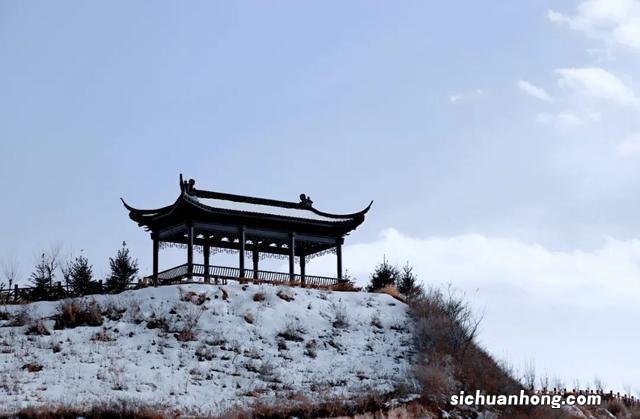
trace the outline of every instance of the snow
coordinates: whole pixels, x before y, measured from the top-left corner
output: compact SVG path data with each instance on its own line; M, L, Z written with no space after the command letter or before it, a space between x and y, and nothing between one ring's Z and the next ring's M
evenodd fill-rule
M264 285L242 285L234 283L223 285L192 284L127 291L117 295L94 297L103 309L109 305L128 309L118 321L105 318L102 326L52 330L58 302L41 302L23 306L6 306L12 316L26 308L34 319L42 319L51 336L25 336L27 326L9 327L7 321L0 321L0 384L0 414L10 414L20 408L48 403L86 406L94 402L132 400L146 404L170 406L188 414L217 415L236 405L249 406L258 399L268 402L300 394L320 400L330 395L351 398L373 391L386 392L411 379L411 358L414 354L411 337L411 319L404 304L387 295L356 292L338 292ZM186 320L199 316L195 341L183 342L177 340L173 332L147 328L148 319L166 317L171 328L180 329ZM180 295L189 291L206 294L209 299L199 306L196 301L182 301ZM298 334L301 341L287 340L277 336L288 329ZM21 367L28 363L43 365L42 371L29 372ZM91 340L101 330L113 341ZM264 301L253 301L256 293L264 293ZM294 297L289 302L278 295Z
M283 216L313 220L334 222L347 221L351 219L347 217L341 218L333 218L314 213L315 212L305 209L276 207L275 206L233 201L212 198L192 197L202 204L214 208L264 214L269 214Z

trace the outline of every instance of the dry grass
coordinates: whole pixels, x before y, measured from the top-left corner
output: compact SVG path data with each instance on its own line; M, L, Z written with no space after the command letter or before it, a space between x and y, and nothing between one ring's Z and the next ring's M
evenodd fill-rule
M100 326L103 322L102 316L100 308L95 300L88 301L78 300L64 300L58 304L57 313L55 316L55 322L54 329L58 329L73 328L79 326Z
M354 283L350 281L343 281L329 287L330 291L349 292L358 292L362 290L362 288L360 287L356 287Z
M286 398L273 403L268 403L259 397L250 408L233 408L218 418L235 419L244 419L263 418L282 419L295 417L306 418L335 417L349 417L360 413L371 412L377 417L382 417L381 412L385 410L384 403L389 397L376 394L372 394L355 400L344 400L334 396L323 397L323 402L315 402L304 395L299 393L289 394Z
M266 298L266 297L265 293L261 292L260 292L253 294L253 301L258 302L264 301Z
M383 293L391 296L396 299L400 301L405 302L405 301L401 294L397 289L395 286L386 286L388 287L381 288L374 291L374 292L379 293Z
M249 311L247 311L244 315L243 317L246 322L250 324L253 324L254 322L254 318L253 314Z
M416 319L416 326L414 330L414 339L417 351L421 354L415 367L415 373L422 388L423 401L428 404L444 407L447 403L448 395L461 390L472 392L479 390L491 394L513 394L519 391L522 387L509 371L505 370L485 351L474 343L480 320L474 316L467 302L449 289L447 294L433 289L411 303L411 310Z
M99 404L89 407L71 407L50 405L35 407L30 407L20 410L15 417L22 419L44 419L75 418L80 417L105 419L109 418L120 419L132 419L136 418L145 419L161 419L178 417L176 412L166 407L154 407L146 406L129 402L108 403Z

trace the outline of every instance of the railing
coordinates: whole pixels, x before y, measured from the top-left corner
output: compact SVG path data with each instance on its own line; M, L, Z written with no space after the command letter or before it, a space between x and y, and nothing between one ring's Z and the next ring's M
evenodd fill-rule
M187 282L191 282L194 277L208 278L215 281L226 280L252 281L277 285L282 284L294 286L329 287L337 285L343 282L337 278L309 275L294 274L292 278L289 273L272 271L245 269L243 274L239 268L222 266L209 266L208 277L205 273L205 264L193 264L191 276L187 264L183 264L157 273L159 284L169 284ZM15 304L43 300L49 301L78 296L70 286L57 282L48 287L39 289L32 287L20 287L16 285L12 288L0 289L0 304ZM96 281L82 294L99 294L106 291L102 281ZM152 277L146 277L138 282L129 284L126 289L134 289L147 286L152 283Z
M629 394L622 394L619 392L615 393L611 390L607 392L601 389L582 389L552 388L554 389L546 388L541 388L543 389L534 390L534 393L540 395L548 394L553 395L559 395L566 398L569 395L577 396L582 395L586 396L591 395L597 395L601 396L603 402L615 400L622 402L629 407L640 406L640 398Z
M342 281L337 278L328 277L313 275L306 275L294 274L292 278L289 273L272 271L244 269L244 275L239 268L222 266L209 266L208 277L214 280L226 279L243 280L253 280L263 282L276 284L305 285L321 287L327 287L339 284ZM181 281L189 276L206 278L205 271L206 267L202 264L193 264L191 276L189 273L187 264L182 264L158 273L158 280L162 283L171 283ZM147 277L147 280L152 280L152 277Z
M11 288L4 288L0 289L0 304L12 304L36 301L51 301L78 296L70 285L55 281L52 285L40 288L29 286L23 286L21 287L16 284ZM102 280L97 281L92 281L82 295L102 294L106 291ZM137 288L140 284L132 283L127 286L127 289Z

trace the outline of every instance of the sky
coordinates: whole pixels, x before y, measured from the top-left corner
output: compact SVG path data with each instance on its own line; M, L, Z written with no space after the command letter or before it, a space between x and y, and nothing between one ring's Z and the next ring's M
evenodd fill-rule
M345 241L344 264L362 285L383 255L398 265L410 261L425 286L452 286L467 297L483 319L480 340L489 351L517 367L534 361L538 373L560 378L567 385L592 383L596 375L613 389L640 391L637 350L640 345L640 218L640 85L634 76L640 65L640 1L608 0L488 2L464 1L452 2L191 2L187 5L170 2L0 2L0 260L17 260L24 283L42 251L59 242L66 255L86 255L99 278L108 274L108 260L125 240L146 275L151 268L150 236L128 219L119 197L140 208L167 206L177 197L180 172L204 189L297 201L299 193L311 195L315 207L328 212L354 212L375 201L365 223ZM309 263L309 273L333 273L335 262L330 254ZM166 251L160 267L170 267L184 256Z

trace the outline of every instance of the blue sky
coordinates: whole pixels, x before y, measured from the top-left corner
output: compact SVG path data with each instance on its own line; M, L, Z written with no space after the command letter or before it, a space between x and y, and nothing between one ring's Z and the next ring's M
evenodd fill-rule
M2 191L0 255L18 259L25 279L39 253L57 241L76 255L82 248L99 276L107 272L107 260L125 239L147 272L150 266L150 240L127 216L118 198L140 207L158 207L176 199L178 173L195 178L201 188L294 200L304 191L322 211L352 212L376 200L367 222L347 240L345 265L363 281L384 252L400 264L407 259L407 243L430 254L412 253L412 261L427 284L451 283L472 294L486 318L484 339L490 350L517 363L530 357L568 382L579 376L583 383L597 374L616 387L639 384L640 372L621 363L590 362L593 372L555 360L543 346L558 336L538 326L534 335L523 333L520 345L505 338L505 316L525 320L540 314L605 317L613 314L622 325L618 329L558 332L567 351L593 350L580 359L615 349L590 343L604 339L624 349L639 346L640 336L627 330L640 318L632 298L640 297L640 262L639 235L640 87L634 79L640 46L640 5L634 0L578 1L434 2L191 2L186 6L173 3L0 2L0 187ZM332 262L320 260L309 269L328 270ZM531 301L526 310L517 304L524 299Z

